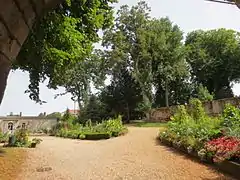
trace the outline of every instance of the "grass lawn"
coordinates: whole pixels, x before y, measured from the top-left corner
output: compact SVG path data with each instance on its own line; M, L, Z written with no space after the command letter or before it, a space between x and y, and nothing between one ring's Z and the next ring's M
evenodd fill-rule
M165 127L166 125L166 123L162 123L158 122L154 123L156 122L151 122L137 121L132 121L129 125L129 126L140 127Z
M1 148L0 146L0 180L13 180L17 179L18 174L21 172L21 167L23 163L26 158L27 153L26 150L19 148Z

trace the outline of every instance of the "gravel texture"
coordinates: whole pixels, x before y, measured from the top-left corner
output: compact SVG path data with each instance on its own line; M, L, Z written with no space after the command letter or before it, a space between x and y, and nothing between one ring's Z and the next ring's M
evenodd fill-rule
M137 128L131 127L128 134L124 136L108 140L96 141L85 141L64 139L53 137L42 137L43 141L36 149L28 149L28 158L22 168L22 172L17 179L20 180L161 180L159 179L168 180L230 180L231 178L213 170L212 168L192 160L181 154L179 154L166 147L160 145L156 139L158 128Z

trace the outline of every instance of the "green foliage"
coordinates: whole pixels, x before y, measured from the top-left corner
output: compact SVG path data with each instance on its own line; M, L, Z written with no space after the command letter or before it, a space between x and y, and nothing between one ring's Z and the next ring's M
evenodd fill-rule
M28 136L28 131L24 129L19 129L15 131L14 135L12 135L9 137L9 141L7 146L14 147L28 147L30 143Z
M21 146L25 146L29 144L28 135L28 131L24 129L19 129L21 130L17 130L14 134L16 138L16 144L17 144Z
M200 122L204 120L205 119L209 120L208 119L208 118L204 109L202 105L202 103L199 99L193 98L194 99L190 99L190 103L189 103L190 105L189 112L192 117L195 121L199 121Z
M78 120L81 124L85 124L87 121L88 120L92 120L90 121L94 123L98 122L102 122L101 121L107 118L107 112L106 112L104 104L102 103L96 95L91 95L89 99L89 101L86 106L82 109L81 108L81 113Z
M32 138L32 143L40 144L42 141L42 139L38 138L34 138L33 140Z
M54 112L52 113L47 115L46 118L54 118L61 119L62 116L60 112Z
M86 59L90 57L93 49L93 44L99 41L98 31L106 29L112 25L113 17L113 10L112 3L117 2L114 0L108 0L104 1L100 0L89 1L81 0L65 0L55 9L45 14L43 18L39 20L33 28L23 46L15 62L14 69L18 68L25 71L28 71L30 75L30 83L28 92L30 93L30 98L37 102L43 102L39 97L39 83L44 81L49 77L48 86L50 88L57 89L59 85L66 87L67 92L72 93L73 97L82 97L76 90L79 84L81 90L84 86L79 83L76 84L74 73L77 72L76 75L82 83L89 82L83 79L84 78L89 75L89 64ZM74 85L75 91L71 91ZM83 78L79 76L83 74ZM72 80L73 84L69 84Z
M91 120L89 120L83 125L76 124L70 127L68 127L58 126L59 129L54 129L55 134L53 135L60 137L75 139L98 139L96 138L104 139L112 137L116 137L124 134L127 133L127 129L123 125L121 116L117 117L119 118L106 120L101 123L95 123L93 124Z
M118 66L118 70L114 70L114 72L112 72L112 77L111 84L103 89L103 90L100 94L100 98L99 98L103 105L105 110L104 110L106 115L107 115L104 119L112 117L111 118L117 117L120 113L123 117L123 121L127 123L132 119L137 119L142 116L143 116L142 109L137 109L138 104L142 102L143 98L141 94L141 90L139 85L132 76L130 71L123 65L119 67Z
M69 110L68 108L61 119L62 122L66 122L70 124L72 124L74 122L75 118L76 117L72 115L69 111Z
M189 105L188 111L185 106L179 106L176 112L172 118L171 117L172 121L168 122L166 131L160 133L160 138L162 139L166 139L172 142L181 142L186 148L190 146L195 149L199 150L203 147L205 142L221 135L220 127L221 123L221 120L217 118L212 118L206 115L206 114L202 106L202 104L200 100L196 99L192 99L190 102L190 107Z
M180 103L183 101L187 101L190 94L187 94L189 90L185 88L179 91L176 87L176 83L177 81L180 87L186 87L186 81L189 80L189 74L187 64L185 60L185 49L182 41L183 37L183 33L178 26L173 24L168 18L154 19L149 17L150 9L145 1L140 1L137 5L130 7L126 5L121 7L117 14L114 27L104 32L103 42L103 46L110 48L107 51L107 59L113 63L112 69L113 77L118 71L119 66L123 68L122 72L130 75L131 77L136 83L129 82L130 85L124 86L125 90L121 89L123 97L118 101L123 101L123 105L133 104L136 108L130 108L144 113L148 117L149 111L152 107L154 99L153 86L157 91L156 95L155 106L166 105L165 103L159 102L160 96L166 92L170 94L160 99L171 99L171 104L176 103ZM134 101L130 101L131 99L125 93L130 93L135 92L138 91L138 97L133 93L134 97L138 98ZM122 82L118 81L118 85ZM181 94L185 91L184 95ZM126 79L123 81L127 82Z
M223 118L223 122L222 124L224 128L224 131L226 131L227 135L236 137L240 137L240 110L237 108L229 104L227 104L224 110L222 118Z
M109 139L111 136L111 134L107 132L105 133L92 132L90 133L85 133L85 139L88 140L94 140Z
M8 135L7 133L2 133L1 129L0 132L0 143L2 143L3 141L3 143L8 141L9 136Z
M199 30L191 32L187 35L185 43L187 51L186 61L191 65L191 75L194 82L200 83L207 88L210 93L214 93L216 99L223 98L232 97L233 95L230 84L233 81L239 81L239 59L240 61L239 44L240 39L239 37L239 33L232 30L222 29L210 30L207 31Z
M201 84L200 84L198 88L197 89L197 98L202 101L212 101L214 97L213 95L209 93L208 89Z

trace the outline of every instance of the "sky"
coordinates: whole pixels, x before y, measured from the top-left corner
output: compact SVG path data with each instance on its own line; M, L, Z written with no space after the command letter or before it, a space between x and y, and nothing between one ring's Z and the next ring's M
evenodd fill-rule
M225 28L240 31L240 24L238 20L240 16L240 10L235 6L209 2L202 0L147 0L148 3L152 10L151 15L152 17L159 18L168 16L172 22L180 26L185 34L194 30L201 29L206 30L220 28ZM15 71L10 73L8 80L8 82L3 101L0 107L0 115L3 116L12 112L15 114L23 113L23 115L37 115L43 112L49 113L54 112L63 112L67 108L74 109L74 104L69 94L58 98L54 100L54 95L64 91L64 89L60 89L56 91L47 89L45 84L40 84L40 95L43 101L44 99L48 103L41 105L37 104L28 98L28 94L24 94L24 91L28 88L29 78L28 73L19 71ZM116 10L122 5L128 4L130 6L135 5L139 0L119 0L119 3L115 5ZM240 84L234 84L233 89L235 95L240 95Z

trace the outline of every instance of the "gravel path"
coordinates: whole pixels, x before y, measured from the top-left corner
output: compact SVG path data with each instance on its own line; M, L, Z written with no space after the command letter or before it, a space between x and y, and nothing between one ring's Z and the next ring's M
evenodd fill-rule
M52 137L42 137L43 141L36 149L29 149L27 162L25 164L22 169L22 173L19 175L18 180L158 180L160 179L167 180L228 180L232 178L227 177L220 173L216 172L209 167L191 160L182 155L178 154L163 146L160 146L155 139L158 131L158 128L137 128L131 127L128 134L124 136L108 140L98 141L84 141L64 139Z

